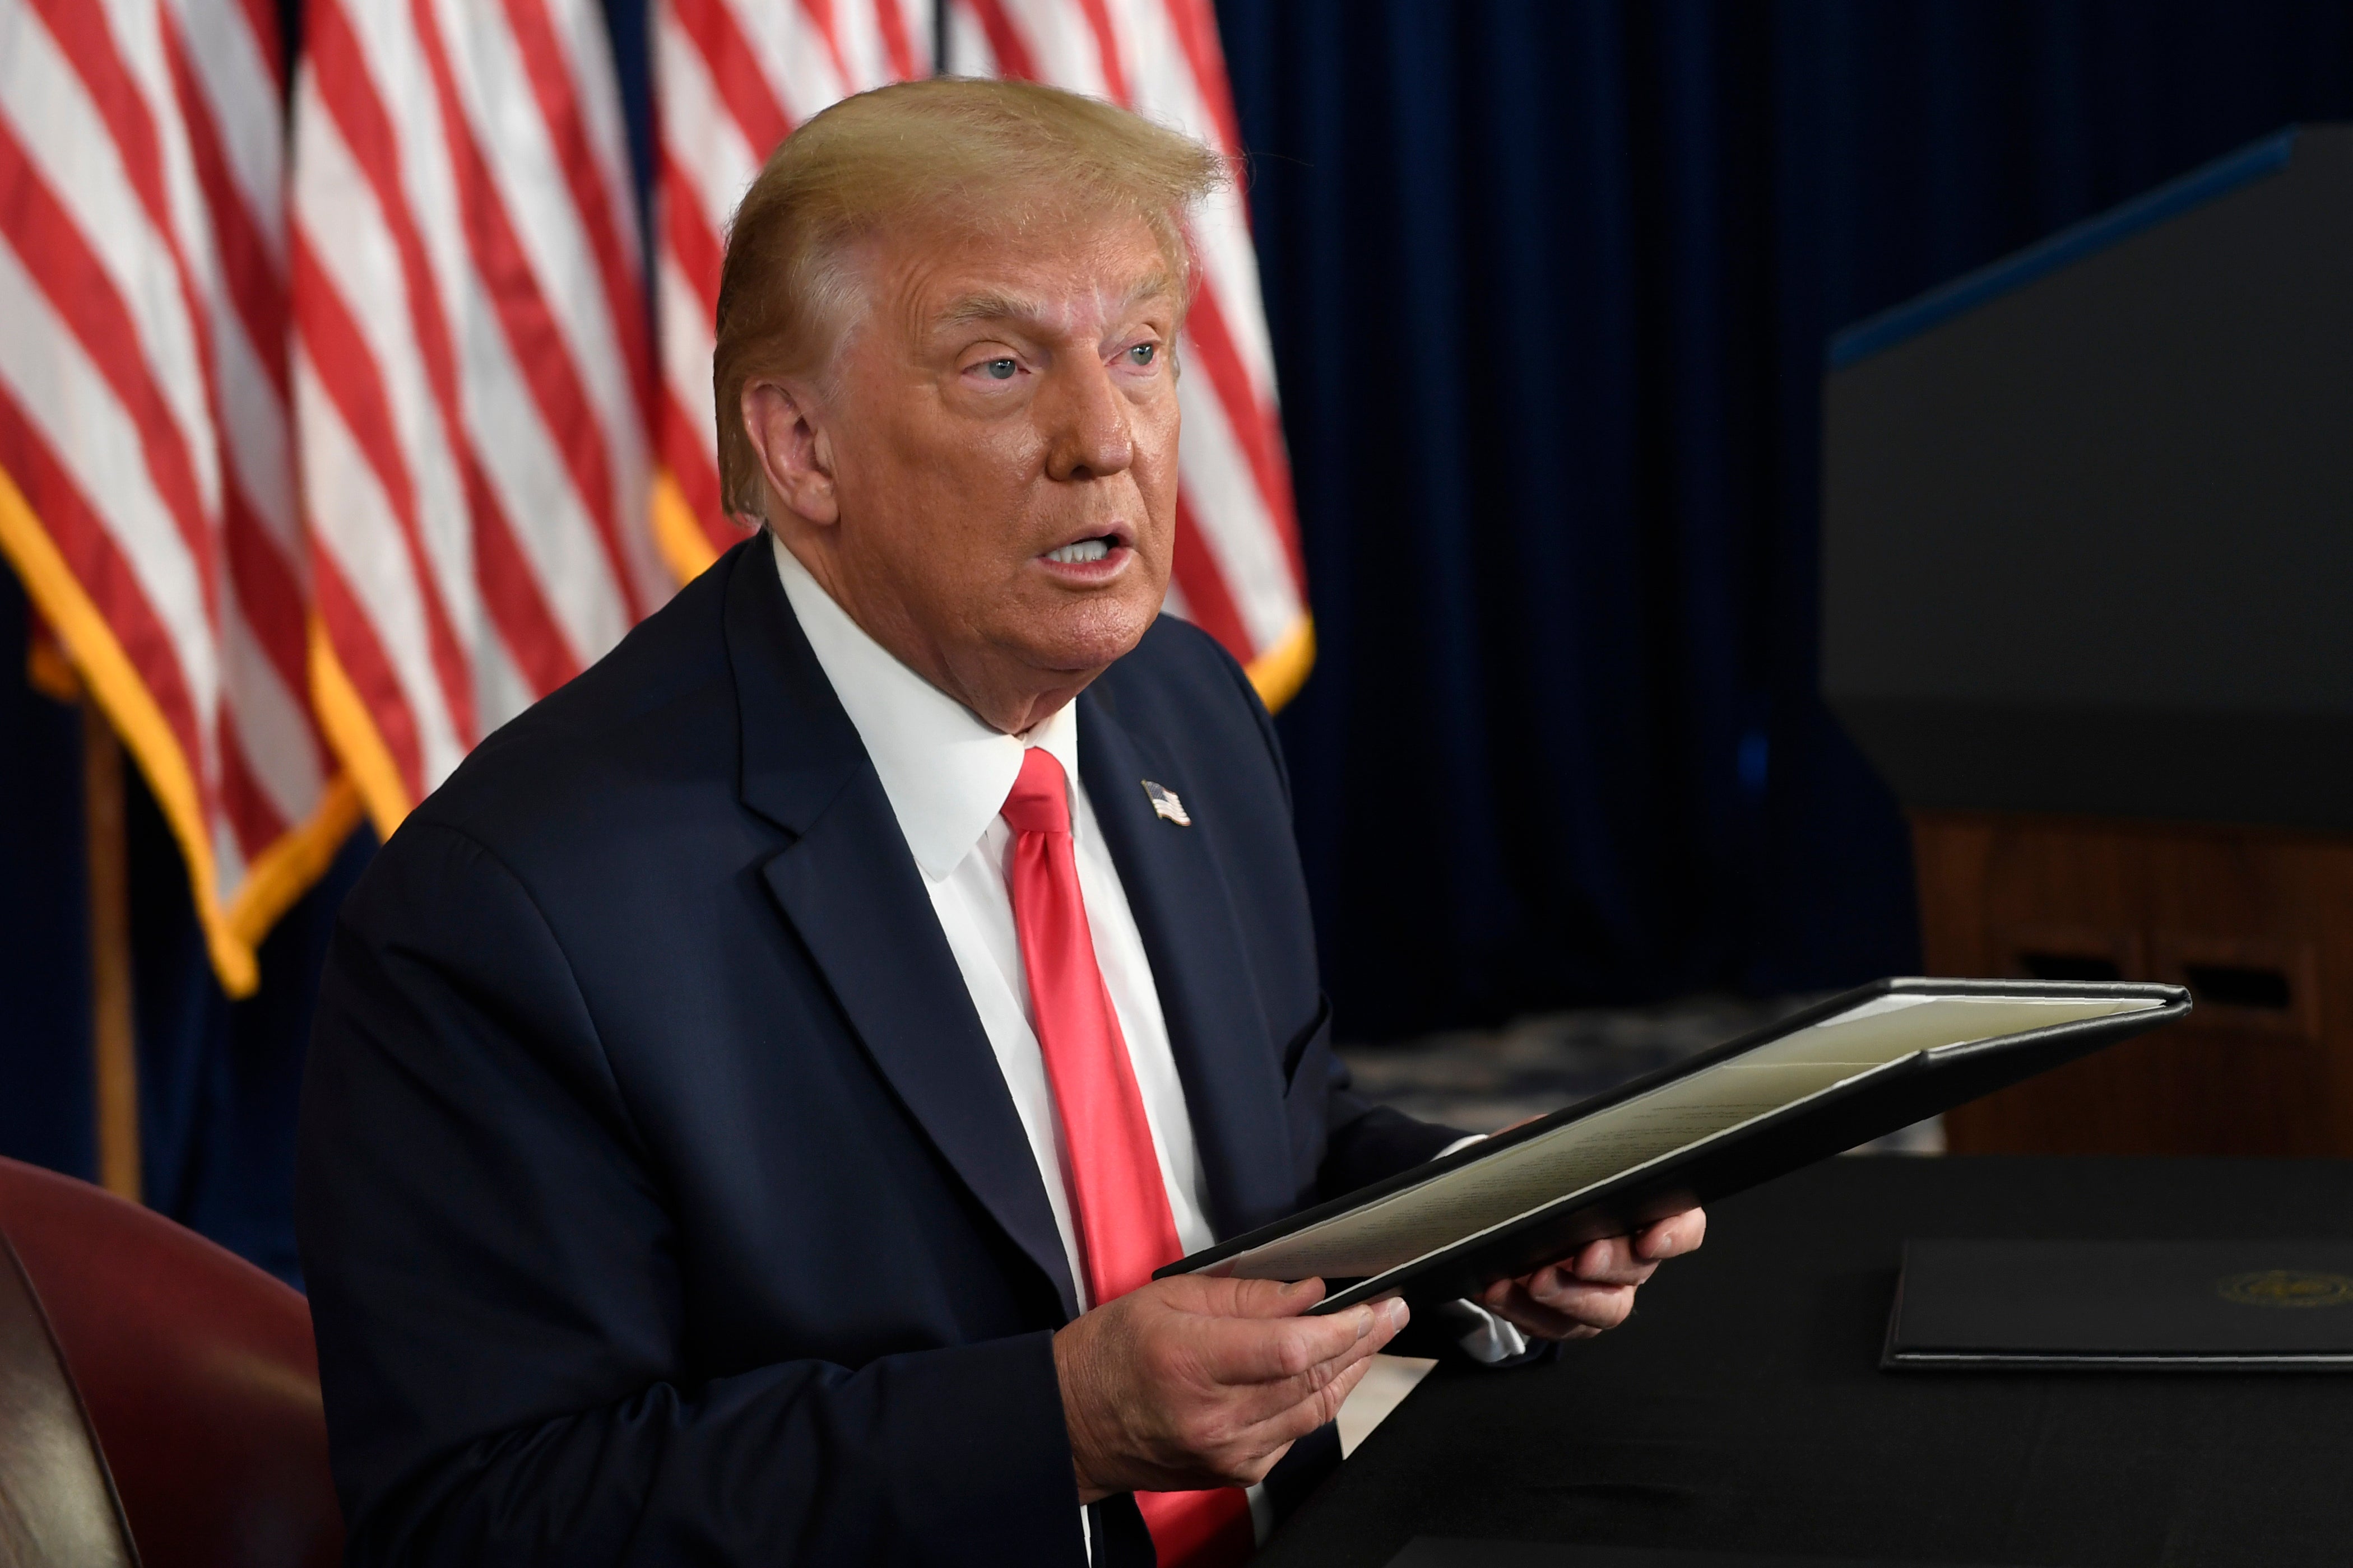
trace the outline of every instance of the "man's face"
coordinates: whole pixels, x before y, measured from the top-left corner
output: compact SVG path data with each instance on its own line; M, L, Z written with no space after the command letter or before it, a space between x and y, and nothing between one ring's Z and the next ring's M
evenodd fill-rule
M810 467L829 475L833 521L825 521L823 496L806 505L788 492L786 541L871 636L1000 729L1023 729L1050 713L1137 642L1159 610L1168 580L1177 484L1178 412L1174 347L1182 302L1166 260L1144 221L1114 219L1035 230L1002 239L906 237L872 247L864 258L867 312L851 331L819 406L804 412Z

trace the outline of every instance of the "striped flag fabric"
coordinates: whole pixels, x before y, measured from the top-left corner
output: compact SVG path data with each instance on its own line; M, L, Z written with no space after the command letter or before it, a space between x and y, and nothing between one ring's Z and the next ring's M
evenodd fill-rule
M491 729L581 669L740 533L719 504L709 369L724 225L767 152L805 119L848 93L929 73L941 52L960 73L1024 77L1103 95L1236 153L1239 142L1208 0L949 0L943 52L933 0L655 0L652 24L657 142L653 334L616 79L599 0L308 0L290 116L275 0L0 0L0 543L82 686L122 735L181 844L216 968L232 995L252 990L259 938L322 868L363 807L385 834ZM1186 424L1173 607L1219 637L1276 704L1303 678L1313 648L1254 259L1239 191L1195 216L1203 287L1183 340Z
M356 818L356 806L312 723L306 696L304 553L292 478L286 333L287 241L282 191L284 94L274 6L266 0L0 0L0 543L87 693L121 736L180 844L213 965L232 996L257 984L256 945L272 921L315 878Z
M720 504L712 386L713 329L727 224L765 158L793 128L843 97L888 83L931 75L934 54L933 0L658 0L653 47L659 149L656 296L662 359L655 527L665 556L681 581L691 579L744 533Z
M1297 689L1313 662L1314 642L1269 339L1243 191L1236 183L1195 214L1191 237L1200 271L1200 289L1180 337L1182 432L1176 545L1169 607L1211 633L1244 665L1267 705L1279 708ZM1194 136L1236 161L1240 142L1211 0L949 0L944 62L952 74L1033 79L1109 100Z
M613 61L598 0L310 0L295 95L290 260L295 336L291 380L314 583L311 685L321 724L385 833L490 731L586 667L673 589L648 528L654 374L639 245Z

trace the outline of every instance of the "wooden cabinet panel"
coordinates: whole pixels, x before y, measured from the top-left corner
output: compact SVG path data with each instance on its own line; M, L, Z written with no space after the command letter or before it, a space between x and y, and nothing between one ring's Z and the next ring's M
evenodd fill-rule
M2160 980L2189 986L2198 1004L2189 1019L1951 1112L1946 1124L1955 1152L2353 1155L2353 838L2261 829L1978 813L1915 812L1913 816L1926 966L1931 973Z

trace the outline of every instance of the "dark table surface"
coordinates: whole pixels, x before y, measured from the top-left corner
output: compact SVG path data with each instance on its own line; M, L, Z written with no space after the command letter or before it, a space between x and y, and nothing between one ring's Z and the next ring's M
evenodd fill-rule
M1503 1373L1441 1369L1429 1378L1281 1531L1257 1560L1260 1568L1381 1567L1417 1538L1440 1536L1950 1563L2070 1566L2353 1563L2353 1375L2333 1373L1881 1372L1877 1366L1903 1242L1907 1237L2091 1238L2353 1237L2353 1162L2306 1161L1853 1157L1831 1161L1716 1206L1703 1251L1662 1269L1620 1330L1567 1348L1556 1364Z

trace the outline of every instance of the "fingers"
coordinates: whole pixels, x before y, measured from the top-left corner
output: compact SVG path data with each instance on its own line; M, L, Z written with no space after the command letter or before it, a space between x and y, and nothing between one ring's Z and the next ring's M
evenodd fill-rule
M1270 1420L1307 1420L1298 1432L1311 1432L1330 1418L1383 1347L1393 1340L1408 1320L1404 1302L1381 1302L1367 1309L1375 1325L1342 1352L1290 1375L1242 1387L1229 1387L1229 1412L1248 1428Z
M1482 1303L1499 1312L1522 1311L1541 1326L1562 1321L1594 1332L1619 1326L1632 1313L1636 1290L1632 1285L1598 1284L1580 1280L1554 1269L1540 1270L1519 1280L1499 1281L1482 1296Z
M1631 1237L1617 1237L1594 1241L1547 1268L1588 1283L1603 1285L1637 1285L1646 1282L1656 1268L1656 1262L1637 1256Z
M1180 1489L1205 1485L1250 1486L1264 1479L1296 1440L1335 1418L1343 1404L1367 1373L1372 1364L1369 1355L1345 1369L1312 1396L1236 1432L1214 1445L1203 1457L1206 1468L1190 1474L1175 1474L1154 1483L1154 1489Z
M1163 1460L1219 1483L1243 1484L1257 1479L1293 1441L1330 1419L1409 1315L1402 1302L1391 1301L1321 1318L1272 1321L1187 1315L1165 1320L1176 1337L1160 1347L1172 1360L1146 1353L1145 1375L1156 1387L1177 1393ZM1241 1372L1262 1372L1272 1366L1282 1374L1250 1381Z
M1515 1327L1533 1339L1559 1342L1590 1338L1602 1331L1600 1328L1535 1301L1524 1289L1512 1282L1504 1282L1482 1298L1482 1301L1495 1316Z
M1402 1328L1408 1314L1402 1300L1354 1308L1324 1317L1301 1317L1280 1322L1238 1318L1205 1316L1187 1342L1206 1381L1225 1385L1309 1386L1342 1366L1375 1352Z
M1329 1363L1296 1378L1231 1391L1227 1401L1226 1416L1240 1429L1253 1431L1269 1423L1329 1407L1333 1411L1371 1364L1371 1351L1344 1362ZM1297 1432L1311 1430L1327 1417L1316 1415L1297 1428Z
M1254 1450L1271 1451L1273 1459L1280 1459L1281 1449L1336 1417L1343 1404L1373 1366L1370 1353L1345 1367L1314 1393L1254 1424L1244 1435L1244 1442Z
M1168 1291L1170 1301L1187 1310L1217 1316L1261 1319L1293 1317L1303 1314L1322 1300L1325 1292L1320 1279L1286 1282L1271 1280L1193 1276L1178 1276L1159 1283Z
M1636 1282L1590 1280L1567 1274L1556 1268L1547 1268L1514 1283L1522 1294L1538 1307L1597 1331L1618 1326L1630 1315L1636 1300Z
M1655 1261L1690 1252L1702 1246L1705 1234L1706 1215L1703 1209L1694 1208L1648 1226L1635 1239L1634 1251L1639 1257Z
M1531 1335L1549 1340L1585 1339L1620 1323L1631 1313L1635 1288L1584 1284L1549 1268L1521 1280L1498 1280L1480 1295L1479 1303Z
M1649 1279L1661 1261L1698 1248L1705 1235L1705 1212L1695 1208L1648 1225L1634 1236L1591 1241L1570 1257L1519 1279L1497 1281L1480 1295L1479 1303L1527 1332L1549 1339L1580 1338L1619 1325L1631 1313L1636 1288Z
M1614 1237L1591 1242L1552 1267L1565 1268L1578 1279L1591 1283L1638 1285L1647 1280L1659 1262L1696 1249L1704 1238L1705 1216L1704 1210L1693 1209L1645 1226L1633 1237Z

